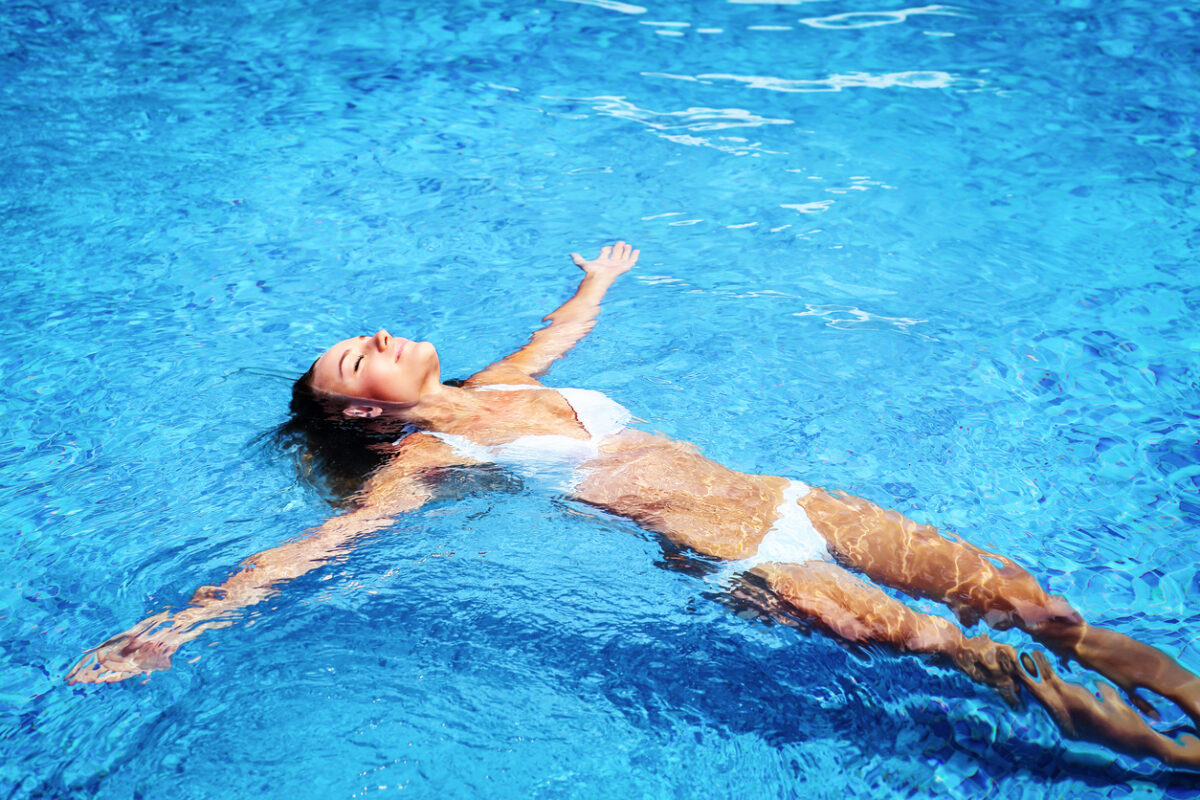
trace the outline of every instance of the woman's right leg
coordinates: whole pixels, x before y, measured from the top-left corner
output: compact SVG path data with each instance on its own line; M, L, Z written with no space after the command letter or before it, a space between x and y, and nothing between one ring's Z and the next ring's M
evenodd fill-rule
M755 567L751 574L763 580L768 596L756 598L750 595L752 585L748 584L736 592L741 598L772 612L771 601L776 598L784 602L787 611L846 641L861 644L886 644L901 652L926 654L946 659L976 681L996 687L1010 704L1017 705L1017 653L1012 647L995 642L987 636L968 637L956 626L947 620L918 612L834 564L821 561L811 561L800 564L765 563Z

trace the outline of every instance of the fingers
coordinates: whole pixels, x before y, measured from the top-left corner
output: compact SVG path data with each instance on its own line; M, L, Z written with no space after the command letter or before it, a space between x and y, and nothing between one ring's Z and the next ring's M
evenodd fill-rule
M640 254L640 251L622 241L614 247L614 258L631 266L635 265Z
M635 265L640 254L639 250L635 249L624 241L620 240L613 245L603 247L600 253L595 259L590 261L579 254L574 252L569 254L574 264L583 269L587 270L589 266L603 261L608 265L630 267Z
M97 671L98 665L95 652L88 652L68 672L66 678L67 682L71 684L78 683L88 683L93 682L92 673Z
M67 674L66 679L68 683L109 683L118 682L137 675L170 668L173 654L181 642L173 638L165 638L161 635L146 636L132 635L127 632L113 637L101 645L85 654ZM154 618L137 627L142 630L157 624L161 620Z

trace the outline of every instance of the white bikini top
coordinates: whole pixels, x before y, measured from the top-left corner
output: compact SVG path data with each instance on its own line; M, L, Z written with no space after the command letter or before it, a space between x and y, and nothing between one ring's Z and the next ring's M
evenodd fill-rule
M561 491L571 491L577 481L576 471L578 467L597 456L603 440L624 429L632 418L628 410L599 391L574 388L553 389L549 387L516 385L487 385L478 387L473 391L512 391L535 390L557 391L569 404L590 438L579 439L559 434L525 435L510 442L494 445L481 445L458 435L435 432L428 432L453 448L456 453L478 461L493 463L510 468L524 477L547 481Z

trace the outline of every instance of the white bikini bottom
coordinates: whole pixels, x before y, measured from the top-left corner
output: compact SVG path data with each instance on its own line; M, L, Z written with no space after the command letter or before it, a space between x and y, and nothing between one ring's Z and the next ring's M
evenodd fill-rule
M797 502L811 492L811 487L801 481L791 481L783 493L783 500L777 508L778 519L760 543L757 552L750 557L728 563L722 571L726 575L747 571L763 563L803 563L807 561L832 561L825 538L815 529L805 509Z

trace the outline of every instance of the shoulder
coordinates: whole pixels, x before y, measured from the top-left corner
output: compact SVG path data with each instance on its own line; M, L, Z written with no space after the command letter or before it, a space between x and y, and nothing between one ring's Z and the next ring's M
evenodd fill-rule
M430 492L427 480L442 468L481 463L456 450L434 435L419 432L411 434L394 446L393 455L368 478L358 493L359 509L370 509L372 513L399 513L420 506L428 497Z
M532 388L541 388L543 385L520 369L502 362L498 362L473 375L463 384L464 388L473 388L491 385L513 385L528 386Z
M478 463L459 452L437 436L423 432L416 432L409 435L391 447L391 457L374 472L363 487L364 492L369 495L374 487L401 479L418 477L427 472L442 467Z

